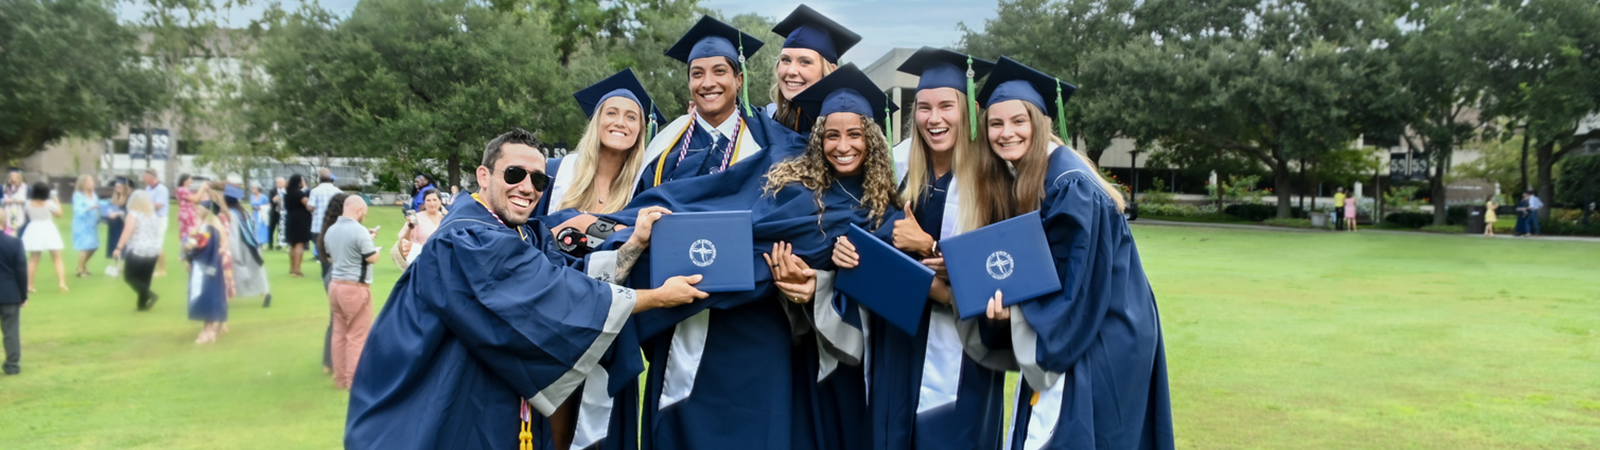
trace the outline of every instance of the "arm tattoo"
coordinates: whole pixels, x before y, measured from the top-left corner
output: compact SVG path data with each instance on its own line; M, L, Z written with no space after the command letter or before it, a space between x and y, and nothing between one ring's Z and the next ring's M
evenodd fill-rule
M618 280L623 280L627 279L633 267L642 253L642 249L638 246L629 243L622 246L617 252L617 263L616 276Z

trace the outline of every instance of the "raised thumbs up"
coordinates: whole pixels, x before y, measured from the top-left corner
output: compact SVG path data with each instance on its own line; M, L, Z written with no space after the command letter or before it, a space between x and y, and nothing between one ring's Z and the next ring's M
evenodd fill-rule
M896 248L909 253L913 253L923 257L933 256L935 241L932 236L922 230L911 209L911 204L908 200L903 209L905 213L904 218L895 222L893 234L893 244Z

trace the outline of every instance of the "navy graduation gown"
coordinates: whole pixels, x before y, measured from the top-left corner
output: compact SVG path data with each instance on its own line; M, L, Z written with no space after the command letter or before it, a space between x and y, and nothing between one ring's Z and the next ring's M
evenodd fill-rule
M931 322L934 317L934 308L949 308L930 299L916 334L912 335L875 316L871 320L870 353L872 357L872 370L869 378L872 421L872 448L880 450L937 449L998 449L1002 442L1005 372L984 367L963 354L956 355L956 365L943 368L954 373L926 374L945 378L956 376L954 401L937 406L931 405L938 393L930 392L928 409L919 413L924 388L924 371L929 363L938 368L941 363L927 360ZM930 171L930 187L911 212L924 232L937 239L941 239L948 192L953 172L934 179ZM943 334L952 351L959 353L960 342L948 334Z
M809 196L802 199L778 196L793 202L805 201L804 213L795 213L797 206L760 193L765 174L771 165L800 153L805 143L799 136L761 117L747 122L751 133L763 149L723 172L673 180L637 192L627 209L609 216L624 224L632 224L640 208L659 205L677 212L752 210L754 243L749 256L756 262L756 290L738 293L715 293L709 298L678 307L648 311L634 317L615 344L620 355L632 331L636 350L640 348L651 362L642 403L640 446L649 449L732 448L791 448L793 406L790 329L771 285L771 274L761 256L777 240L793 241L800 236L816 238L815 208ZM636 264L627 283L643 288L649 284L648 251ZM796 249L810 261L828 258L820 241ZM616 249L628 239L633 228L617 231L601 248ZM653 171L641 178L653 183ZM614 371L610 377L614 384L620 377ZM628 393L617 393L620 402Z
M1011 448L1080 449L1086 448L1159 449L1175 448L1163 342L1155 299L1146 277L1127 221L1098 184L1096 171L1071 154L1071 148L1057 147L1050 157L1045 194L1038 214L1042 220L1063 291L1011 306L1010 335L1016 365L1021 369L1013 428L1008 438ZM989 360L980 348L975 356L980 360Z
M636 303L632 290L594 280L566 266L566 261L554 250L548 230L534 222L513 229L503 225L476 201L466 201L452 210L409 270L403 274L373 326L351 389L345 441L346 448L434 448L515 449L518 444L520 399L525 398L542 415L547 415L576 389L586 373L596 369Z
M863 176L839 178L826 190L813 194L823 197L823 224L813 223L812 234L827 239L827 260L807 263L819 272L816 298L808 305L795 304L779 296L778 301L785 305L796 327L795 380L797 397L808 401L796 406L796 433L809 433L811 436L797 436L796 448L863 449L870 447L871 421L867 406L867 356L863 341L865 334L877 332L878 328L866 328L870 318L857 303L831 288L834 267L831 260L832 240L845 233L852 224L871 231L881 240L892 240L893 221L903 217L898 209L890 208L882 220L873 220L858 199L863 195ZM803 190L799 185L790 185L784 191Z

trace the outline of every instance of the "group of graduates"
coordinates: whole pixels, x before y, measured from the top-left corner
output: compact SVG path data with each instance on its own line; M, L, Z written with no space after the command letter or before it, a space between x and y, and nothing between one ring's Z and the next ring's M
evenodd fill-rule
M490 140L476 174L480 190L456 204L397 283L372 329L351 390L345 438L346 448L645 449L1163 449L1174 447L1163 344L1157 307L1122 210L1126 201L1087 158L1068 147L1056 127L1075 87L1003 56L996 62L925 46L898 69L920 77L909 139L892 149L885 122L897 108L858 68L836 63L861 37L804 5L772 30L787 39L775 68L774 103L762 108L746 104L744 63L764 42L708 15L665 53L687 65L692 105L686 114L668 123L630 69L574 94L591 120L572 156L546 162L536 137L518 129ZM962 321L955 310L938 240L1020 216L1040 219L1063 290L1007 307L997 292L984 315ZM694 287L700 276L675 277L651 286L649 243L655 220L672 213L750 210L753 241L748 257L755 261L754 290L708 293ZM920 326L913 332L898 328L833 288L835 274L867 263L844 234L854 224L936 271ZM598 220L618 222L618 230L581 258L560 250L551 230L587 230ZM1020 371L1012 423L1002 423L1006 371Z

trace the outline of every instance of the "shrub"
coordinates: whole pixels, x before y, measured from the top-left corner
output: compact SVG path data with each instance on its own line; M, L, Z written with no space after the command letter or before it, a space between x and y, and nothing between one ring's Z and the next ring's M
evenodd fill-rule
M1164 179L1156 178L1152 183L1150 188L1145 191L1141 199L1141 203L1148 204L1172 204L1175 195L1169 192Z
M1150 216L1187 217L1193 217L1213 214L1216 212L1214 205L1171 204L1147 203L1142 203L1140 206L1140 214Z
M1588 226L1582 225L1578 222L1558 221L1553 220L1541 222L1541 234L1548 235L1591 236L1600 236L1600 218L1595 217L1591 217Z
M1384 219L1387 223L1406 228L1418 229L1433 224L1433 215L1428 213L1414 212L1397 212L1386 215Z
M1258 204L1248 203L1246 204L1236 204L1226 206L1223 210L1224 213L1249 221L1258 222L1277 217L1277 206L1272 204ZM1291 216L1295 218L1308 218L1303 208L1297 207L1291 207Z

